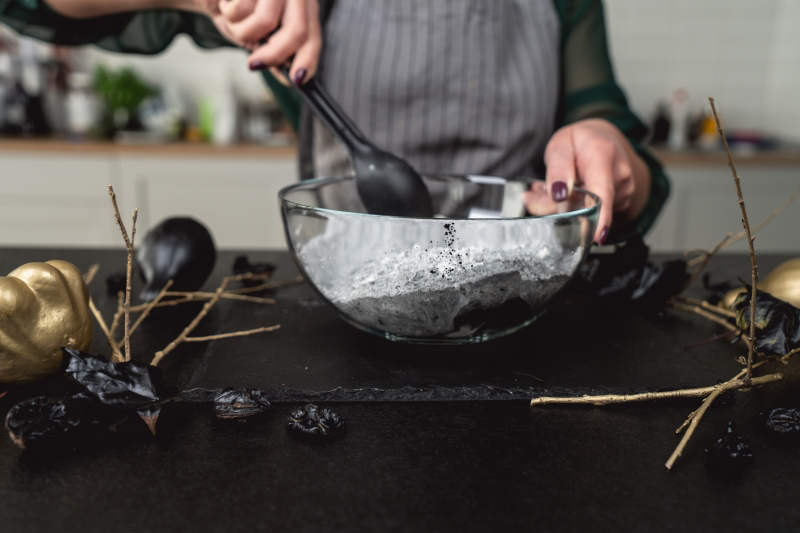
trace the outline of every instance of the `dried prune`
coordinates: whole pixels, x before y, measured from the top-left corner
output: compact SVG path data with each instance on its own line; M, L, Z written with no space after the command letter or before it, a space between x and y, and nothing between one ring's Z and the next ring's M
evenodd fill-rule
M214 412L218 419L234 419L243 420L269 411L270 403L266 398L262 398L261 391L257 389L236 389L228 388L221 391L214 399Z
M314 440L326 440L344 433L345 427L345 422L337 413L327 408L320 408L314 404L309 403L302 408L296 410L291 413L287 421L287 428L291 434L297 437L308 438Z
M105 281L106 282L107 294L116 296L119 292L126 290L127 278L126 273L113 273L107 277Z
M232 267L233 275L252 274L260 276L273 273L277 268L274 264L262 262L251 263L247 255L241 255L236 257ZM242 279L242 284L246 286L255 286L263 283L263 279Z
M6 418L5 424L13 442L21 449L43 449L52 446L60 446L67 447L76 441L78 437L97 421L93 413L90 401L73 398L55 398L40 396L20 402L12 407Z
M753 461L753 455L746 436L738 434L735 430L735 422L729 422L725 434L717 440L711 448L705 450L705 463L711 472L718 475L733 476L739 476Z
M780 408L776 408L771 411L767 417L766 424L768 428L778 434L796 439L800 438L800 411L796 409Z

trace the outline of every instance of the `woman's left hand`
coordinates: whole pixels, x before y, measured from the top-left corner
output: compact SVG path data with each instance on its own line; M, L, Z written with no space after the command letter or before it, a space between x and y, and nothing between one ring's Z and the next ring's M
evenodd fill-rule
M575 186L583 187L600 197L602 203L594 241L602 245L605 241L612 223L623 223L634 219L643 211L650 194L650 172L644 161L637 155L624 135L610 122L600 119L588 119L562 127L551 138L545 150L544 159L547 168L545 184L537 183L526 195L526 203L532 212L541 212L549 206L554 213L557 204L567 199Z

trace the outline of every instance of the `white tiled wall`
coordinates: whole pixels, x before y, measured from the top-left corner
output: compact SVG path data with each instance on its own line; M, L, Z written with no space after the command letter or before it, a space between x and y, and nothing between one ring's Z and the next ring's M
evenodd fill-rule
M605 0L609 41L618 79L626 90L633 108L645 119L651 118L657 101L669 98L674 89L688 89L693 107L704 105L708 96L714 96L728 128L758 129L800 142L800 52L800 0Z

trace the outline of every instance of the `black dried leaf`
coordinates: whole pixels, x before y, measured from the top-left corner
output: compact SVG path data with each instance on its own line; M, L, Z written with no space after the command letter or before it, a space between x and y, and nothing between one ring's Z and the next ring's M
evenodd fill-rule
M771 430L776 434L794 439L800 439L800 413L797 409L777 408L771 411L767 417L766 424L767 428Z
M271 263L261 262L251 263L247 255L241 255L236 257L232 267L232 271L234 275L252 274L261 276L265 274L270 275L276 270L276 266ZM242 284L248 287L263 284L264 278L257 279L246 279L242 280Z
M766 355L785 355L789 352L800 347L800 309L763 291L757 291L755 320L756 326L755 350ZM745 332L749 332L750 324L750 304L752 292L749 286L746 291L738 296L732 305L736 312L736 325Z
M143 420L150 430L153 436L155 436L158 419L164 406L173 400L169 399L160 402L154 403L144 407L137 409L137 413L142 420Z
M269 411L270 404L268 400L262 397L261 391L257 389L238 389L226 388L218 393L214 400L214 411L217 418L227 420L232 419L243 420Z
M680 293L689 277L686 262L682 260L667 261L658 266L651 265L647 260L649 250L639 236L617 249L614 254L597 254L590 257L580 270L580 276L588 290L602 297L608 297L631 302L638 311L649 316L654 316L661 312L667 300Z
M67 447L76 442L97 421L90 402L84 399L72 398L51 398L40 396L20 402L13 407L7 415L5 424L13 442L21 449L44 449L52 446Z
M705 464L713 474L724 476L737 476L742 474L745 468L753 463L753 455L746 436L735 433L735 422L729 422L725 434L717 440L711 448L705 450Z
M107 277L105 281L108 294L116 296L118 293L126 290L127 278L125 273L113 273Z
M106 410L135 410L177 395L177 390L164 382L159 368L139 362L112 363L102 357L68 348L62 348L66 365L66 375L82 387L81 396L91 400L99 407Z
M302 408L296 410L291 413L287 421L287 428L293 436L315 440L326 440L335 437L344 433L345 429L345 422L337 413L327 408L320 408L314 404L309 403Z

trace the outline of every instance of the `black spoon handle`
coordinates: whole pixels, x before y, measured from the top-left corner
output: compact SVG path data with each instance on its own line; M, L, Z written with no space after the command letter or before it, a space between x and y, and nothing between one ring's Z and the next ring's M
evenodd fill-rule
M292 84L303 100L313 111L315 115L348 149L351 153L362 153L374 148L359 129L329 94L322 83L313 78L300 85ZM285 65L280 67L280 71L289 79L289 70Z

